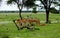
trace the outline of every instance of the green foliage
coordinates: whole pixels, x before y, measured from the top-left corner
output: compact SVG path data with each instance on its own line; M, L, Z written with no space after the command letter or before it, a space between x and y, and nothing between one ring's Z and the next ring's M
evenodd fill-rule
M55 6L59 6L59 8L60 8L60 0L55 0L55 1L53 1L53 3ZM60 9L59 9L60 10Z
M32 11L32 13L37 13L36 8L35 6Z
M58 4L58 2L53 2L54 4Z
M29 7L29 8L34 6L35 5L34 1L36 0L25 0L27 1L23 0L23 2L22 2L24 6ZM14 2L17 3L18 0L8 0L7 3L8 4L10 4Z
M54 8L50 8L50 12L55 14L59 14L59 11Z
M60 6L60 4L57 5Z
M35 6L35 5L34 1L36 0L28 0L24 2L24 4L25 6L30 8L31 7Z
M12 4L13 2L17 2L17 0L8 0L7 3L8 4Z

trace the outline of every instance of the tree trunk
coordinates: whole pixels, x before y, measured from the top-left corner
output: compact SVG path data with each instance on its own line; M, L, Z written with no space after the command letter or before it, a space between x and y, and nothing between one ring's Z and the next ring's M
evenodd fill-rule
M22 20L22 14L21 16L22 9L19 9L19 16Z
M49 10L46 10L46 23L49 23Z
M19 16L22 20L22 15L21 14L23 6L22 4L20 8L19 4L18 3L19 12Z

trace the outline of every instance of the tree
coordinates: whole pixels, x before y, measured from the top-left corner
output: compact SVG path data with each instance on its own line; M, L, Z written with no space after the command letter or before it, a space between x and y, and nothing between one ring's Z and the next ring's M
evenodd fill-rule
M60 11L60 0L55 0L53 1L54 5L59 6L59 13Z
M19 15L22 20L21 12L24 5L25 8L26 7L30 7L28 8L33 7L34 3L35 0L8 0L7 3L8 4L14 3L14 1L17 5L19 10Z
M21 12L23 7L23 3L21 3L25 0L8 0L7 3L8 4L12 4L13 3L17 4L17 6L19 10L19 15L22 20Z
M53 0L40 0L42 4L43 4L46 11L46 23L49 23L49 14L50 8L52 1Z

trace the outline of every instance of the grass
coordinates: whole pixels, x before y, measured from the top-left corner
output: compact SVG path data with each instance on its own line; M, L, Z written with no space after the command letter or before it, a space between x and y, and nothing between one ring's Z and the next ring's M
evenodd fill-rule
M9 23L5 24L0 24L0 38L60 38L60 23L47 24L47 26L35 26L35 27L40 29L41 30L37 30L31 31L27 29L19 30L17 30L17 28L14 23ZM0 22L3 21L12 21L14 19L18 19L19 17L16 13L14 14L8 14L8 12L6 17L6 14L0 14ZM35 14L31 14L31 16L35 17L36 17L41 20L45 21L45 14L38 14L35 16ZM58 20L60 20L59 16L60 16L59 14L50 14L50 20L56 20L58 17ZM22 14L22 16L26 17L26 16L30 14Z
M18 19L19 17L20 16L16 13L1 13L0 16L0 21L12 21L14 19ZM36 17L40 20L45 21L46 17L46 14L26 14L22 14L22 17L26 17L28 15L30 16L31 15L31 17L35 18ZM60 15L60 14L50 14L49 18L51 21L60 20L60 17L59 19Z
M0 37L3 37L5 35L9 36L11 38L19 37L22 38L60 38L60 24L59 23L55 24L47 24L47 26L41 26L37 27L39 26L35 26L41 30L39 30L31 31L27 29L20 30L18 31L16 27L12 22L12 24L8 23L10 24L1 24L0 27L0 34L1 36Z

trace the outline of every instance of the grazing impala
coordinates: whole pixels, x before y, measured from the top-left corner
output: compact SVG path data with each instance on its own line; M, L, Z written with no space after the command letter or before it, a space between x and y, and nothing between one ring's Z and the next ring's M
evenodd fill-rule
M23 20L17 19L19 20L15 20L15 22L20 23L25 23L27 22L31 23L35 22L36 24L40 25L40 21L36 19L21 19Z
M29 27L32 27L33 30L34 26L32 23L36 23L36 24L40 25L40 21L36 19L24 19L20 20L22 19L16 19L18 20L13 20L13 21L17 27L19 29L17 30L25 28L30 29L32 29Z

